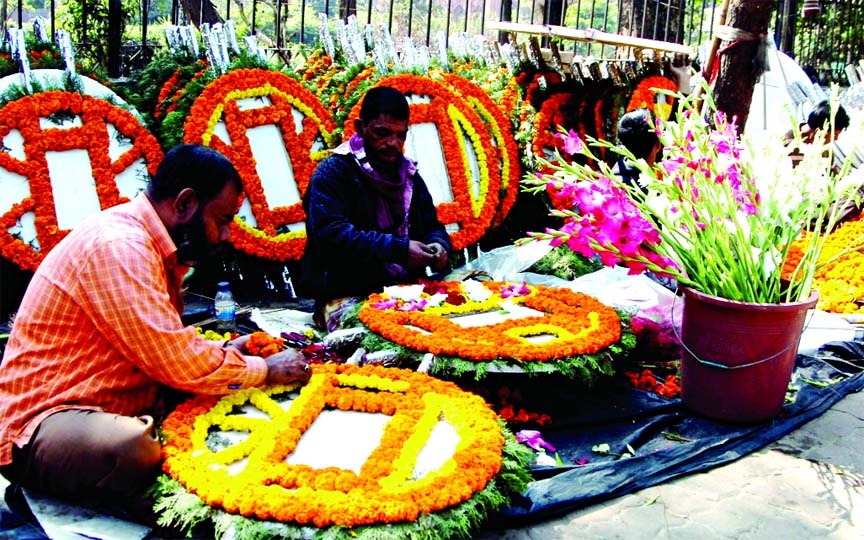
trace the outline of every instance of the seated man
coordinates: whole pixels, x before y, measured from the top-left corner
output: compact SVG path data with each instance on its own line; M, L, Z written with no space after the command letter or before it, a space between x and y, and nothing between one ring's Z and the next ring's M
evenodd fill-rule
M660 156L661 144L656 121L649 109L641 108L624 114L619 120L617 128L617 135L618 143L631 152L636 159L644 159L649 166L653 166ZM681 95L688 95L691 90L691 77L694 70L684 56L677 55L668 66L668 75L675 80ZM625 182L632 185L638 185L639 170L626 158L620 155L613 168L613 172ZM671 112L677 110L678 105L676 97L669 105ZM662 96L662 99L667 100L669 96Z
M301 263L301 277L298 284L300 294L315 300L315 323L330 332L337 327L342 309L356 297L364 298L388 285L414 282L424 276L427 266L438 273L447 268L451 244L448 234L439 220L430 194L413 161L404 156L403 149L409 127L409 107L406 98L397 90L387 87L374 87L365 94L352 138L333 150L333 154L320 163L312 177L302 203L306 214L307 243Z
M186 144L168 151L144 193L130 202L108 209L82 222L46 256L31 281L17 313L0 368L0 472L13 484L84 504L145 509L143 494L160 472L161 454L154 423L166 412L166 392L170 389L193 393L226 394L249 386L309 381L308 367L301 353L289 349L265 359L242 354L247 337L224 343L206 341L182 323L181 281L190 268L229 236L229 226L238 210L242 183L231 161L212 149ZM153 524L144 513L134 516Z
M638 159L644 159L649 166L654 166L661 148L660 140L650 113L647 109L641 108L630 112L622 116L619 121L617 130L618 142ZM613 173L620 177L624 182L633 185L638 185L639 170L631 164L629 159L623 156L619 156L613 168Z
M803 141L807 143L813 143L817 130L823 130L827 138L828 132L832 130L832 122L830 105L828 100L823 100L815 106L813 110L809 113L806 124L800 126ZM844 130L849 127L850 119L844 107L838 104L833 120L833 132L830 140L836 140L840 133Z
M832 127L832 113L830 104L828 100L823 100L817 104L809 114L805 123L799 124L798 129L800 133L800 142L807 145L821 142L836 141L842 131L848 128L850 124L850 119L844 107L838 103L834 114ZM790 145L790 156L795 167L799 164L803 156L796 140L794 131L790 130L784 135L783 140L785 144ZM842 163L842 158L839 152L840 148L835 145L835 165L839 167ZM823 137L820 142L816 140L817 133L822 133Z

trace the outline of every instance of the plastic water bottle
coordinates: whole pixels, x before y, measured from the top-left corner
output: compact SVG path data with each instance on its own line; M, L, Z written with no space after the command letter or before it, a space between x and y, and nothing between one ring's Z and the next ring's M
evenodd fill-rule
M218 332L234 332L236 329L236 304L228 282L218 282L218 290L214 299L214 313L217 320L216 327Z

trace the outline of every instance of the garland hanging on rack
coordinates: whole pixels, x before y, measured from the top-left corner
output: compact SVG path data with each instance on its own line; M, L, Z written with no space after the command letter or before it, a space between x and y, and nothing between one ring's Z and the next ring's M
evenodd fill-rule
M677 83L661 75L655 75L644 78L640 81L632 93L631 98L626 108L626 113L641 108L649 108L655 115L664 120L668 120L672 111L672 107L671 103L664 102L661 98L665 97L666 100L671 101L671 98L657 90L663 90L674 93L678 91Z

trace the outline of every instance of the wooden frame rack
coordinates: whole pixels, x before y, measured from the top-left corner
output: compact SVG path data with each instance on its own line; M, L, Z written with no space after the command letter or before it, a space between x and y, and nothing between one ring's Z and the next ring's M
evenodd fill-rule
M491 21L486 21L486 28L499 31L537 35L577 41L591 42L620 47L631 47L637 49L643 49L687 55L691 57L695 55L695 51L690 46L656 40L627 36L623 36L593 29L577 29L560 26Z

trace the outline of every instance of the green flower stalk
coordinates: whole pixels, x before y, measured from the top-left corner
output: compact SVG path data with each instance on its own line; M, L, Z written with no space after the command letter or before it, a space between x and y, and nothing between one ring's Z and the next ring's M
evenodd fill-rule
M567 162L557 150L553 161L540 159L547 174L528 175L522 182L531 190L551 189L572 208L552 212L565 220L563 227L530 234L529 238L549 240L555 246L564 245L584 256L598 256L605 265L625 264L633 274L647 271L677 279L681 284L727 300L757 303L778 303L806 300L811 296L820 253L826 238L821 234L808 235L805 254L793 269L786 268L790 247L807 230L832 230L851 201L857 204L857 189L864 179L851 168L851 158L836 165L834 143L828 136L819 136L805 145L798 134L792 142L752 140L738 136L734 120L717 111L709 92L702 96L709 114L702 114L694 98L678 95L680 105L673 120L660 120L655 126L663 146L663 160L653 166L607 141L590 138L585 144L573 131L560 133L566 154L585 156L589 165ZM640 185L622 182L605 162L596 158L591 148L608 148L628 160L640 171ZM796 167L789 154L796 149L802 156Z

